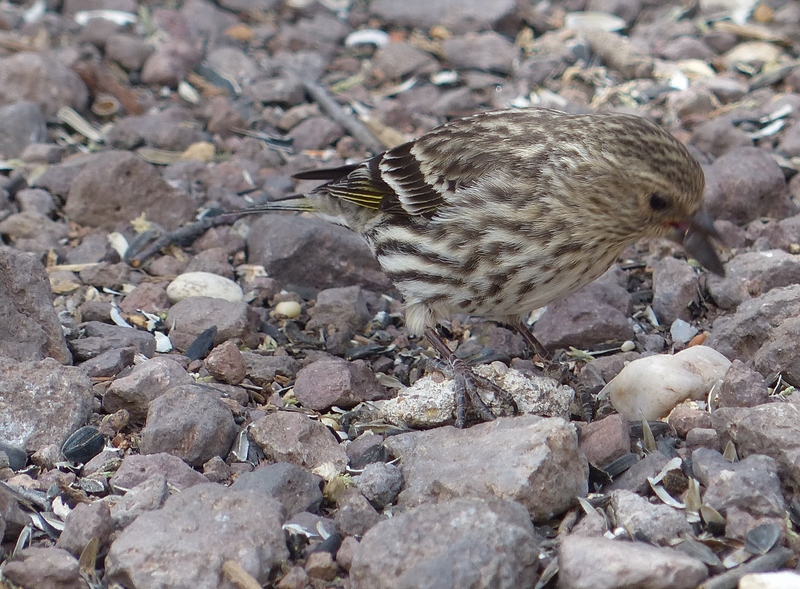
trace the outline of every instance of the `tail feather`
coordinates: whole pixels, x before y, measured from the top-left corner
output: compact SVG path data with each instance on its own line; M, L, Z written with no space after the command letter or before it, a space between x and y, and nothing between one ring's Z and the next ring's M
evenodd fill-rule
M347 176L362 164L352 164L333 168L327 168L305 171L292 175L293 178L301 180L336 180Z
M312 212L316 210L311 202L302 195L292 195L291 197L287 197L279 201L275 201L260 205L250 208L234 211L230 214L258 214L283 211L298 212Z

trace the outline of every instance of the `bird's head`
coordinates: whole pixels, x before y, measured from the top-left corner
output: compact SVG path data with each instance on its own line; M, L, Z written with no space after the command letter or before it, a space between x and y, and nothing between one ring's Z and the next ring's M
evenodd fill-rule
M608 139L601 165L606 167L610 181L616 184L612 189L620 199L618 212L618 226L631 235L643 238L671 237L683 245L687 252L715 274L724 275L724 269L711 240L723 241L713 226L713 220L702 208L705 180L701 166L683 144L658 126L642 118L625 115L608 115L606 132Z

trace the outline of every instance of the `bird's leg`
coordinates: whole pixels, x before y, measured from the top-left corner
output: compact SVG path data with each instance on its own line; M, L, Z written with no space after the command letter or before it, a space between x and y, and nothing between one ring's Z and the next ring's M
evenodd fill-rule
M490 421L496 419L476 390L479 384L503 395L508 395L505 391L487 379L476 374L472 370L465 362L454 354L433 327L425 329L425 336L440 356L447 361L453 371L454 385L456 397L456 427L465 428L466 416L467 398L485 421Z
M552 357L546 349L533 334L528 326L520 319L518 319L511 324L523 338L528 346L539 356L544 364L544 374L562 384L567 384L568 367L557 359Z
M531 350L538 355L546 363L550 362L552 358L546 349L533 334L528 326L524 322L522 319L516 319L511 325L516 329Z

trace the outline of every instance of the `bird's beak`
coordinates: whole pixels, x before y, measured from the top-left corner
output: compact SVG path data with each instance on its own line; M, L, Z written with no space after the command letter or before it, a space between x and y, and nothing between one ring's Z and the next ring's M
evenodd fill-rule
M688 221L687 228L681 241L685 250L711 272L720 276L725 277L725 269L715 250L710 238L725 243L713 225L713 219L704 211L700 211Z

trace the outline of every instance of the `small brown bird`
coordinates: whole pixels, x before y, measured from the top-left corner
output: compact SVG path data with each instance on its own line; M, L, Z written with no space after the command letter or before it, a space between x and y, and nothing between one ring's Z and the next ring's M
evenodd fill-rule
M626 246L642 238L657 238L679 232L685 248L711 271L722 275L723 268L708 237L718 238L710 218L700 210L705 181L701 167L680 142L652 122L635 116L619 114L573 115L549 109L531 108L486 112L447 123L416 139L357 164L296 174L295 178L327 181L297 202L279 202L248 210L254 212L281 210L311 210L347 226L365 238L383 270L405 297L407 328L412 335L424 335L450 364L456 378L457 426L465 426L467 396L485 420L494 418L477 393L478 385L491 386L452 353L435 328L454 312L484 317L513 325L536 351L544 352L523 321L526 314L578 289L600 276L616 261Z

